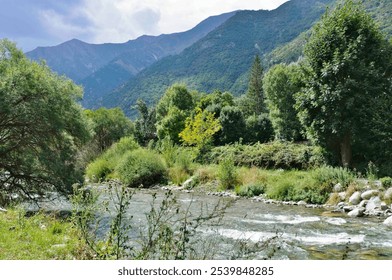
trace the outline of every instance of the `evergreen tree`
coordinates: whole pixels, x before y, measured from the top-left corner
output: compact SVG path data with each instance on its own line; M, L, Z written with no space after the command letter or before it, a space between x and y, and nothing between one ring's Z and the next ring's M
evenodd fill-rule
M256 55L251 70L249 83L248 87L248 91L246 95L248 109L245 115L254 115L252 114L259 115L266 111L264 102L263 81L262 83L263 75L263 70L260 59L258 55Z

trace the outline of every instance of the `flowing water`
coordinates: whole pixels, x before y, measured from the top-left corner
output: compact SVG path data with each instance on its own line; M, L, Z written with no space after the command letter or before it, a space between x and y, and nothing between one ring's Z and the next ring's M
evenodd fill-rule
M214 253L209 258L224 259L239 258L266 259L392 259L392 238L391 229L382 224L384 218L351 218L344 214L336 214L324 209L314 209L301 206L294 206L267 204L249 199L240 199L224 198L225 201L233 200L233 202L218 225L201 226L197 229L196 238L199 242L199 246L205 245L209 251ZM160 190L140 190L133 196L129 211L129 215L133 217L134 228L145 226L145 216L151 207L152 193L157 193L158 198L162 199L164 191ZM201 209L212 209L221 198L198 193L187 193L179 191L175 193L183 209L189 209L193 216L197 216Z

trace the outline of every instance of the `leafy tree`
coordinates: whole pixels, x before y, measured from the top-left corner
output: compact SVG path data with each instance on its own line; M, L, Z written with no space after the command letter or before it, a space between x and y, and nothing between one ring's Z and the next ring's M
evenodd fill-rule
M213 113L206 111L202 111L199 107L196 110L196 115L192 118L187 118L185 128L180 134L180 136L184 142L188 145L192 145L196 146L200 150L205 146L211 143L213 135L221 129L221 126L218 120L215 118Z
M17 194L30 199L33 194L40 193L54 188L60 191L69 191L72 183L81 178L75 169L74 164L77 149L90 138L82 108L74 101L82 96L82 90L71 81L50 71L48 67L42 63L32 62L25 57L22 51L18 50L14 44L7 40L0 40L0 47L0 199L0 203L5 203L7 198L10 194Z
M254 115L250 116L245 120L246 132L244 136L244 143L256 143L258 142L263 143L271 141L274 137L274 133L271 122L269 119L267 114L263 114L259 115Z
M361 142L364 135L373 132L365 129L377 125L374 121L385 105L390 109L391 81L391 47L369 15L364 11L362 7L350 1L345 1L343 5L339 5L334 11L327 13L314 28L310 39L305 48L306 68L305 66L306 88L297 97L297 105L302 123L306 127L308 135L315 141L321 144L334 154L340 156L341 163L345 166L350 166L352 159L352 146Z
M195 98L193 94L188 91L184 85L175 84L166 91L164 96L160 100L156 108L156 117L157 123L156 123L158 139L163 139L168 137L178 145L180 143L180 139L179 134L185 127L185 121L195 106Z
M132 122L128 119L120 108L107 109L105 108L101 108L94 111L90 110L86 110L85 113L87 117L92 123L92 127L94 134L93 140L98 146L101 153L121 138L128 135L132 134L133 130L133 126Z
M244 117L242 111L238 107L230 106L223 107L223 108L219 117L219 121L222 127L222 128L219 134L219 143L224 145L225 144L233 143L238 141L242 138L244 138L245 130L246 132L246 127Z
M139 99L136 106L139 113L139 118L135 122L135 137L140 145L146 145L150 140L154 140L156 137L156 125L155 127L156 119L156 113L155 108L149 109L146 104L143 100Z
M303 86L303 81L301 77L301 68L296 64L284 65L286 64L279 64L272 67L266 74L263 80L263 87L266 98L266 102L269 110L269 114L274 130L276 138L281 140L294 141L304 140L301 134L302 126L297 116L297 113L294 107L295 103L294 95L299 92Z
M181 110L176 107L172 107L168 112L166 116L158 123L157 128L157 135L159 139L169 138L176 144L180 143L180 138L179 134L185 127L185 121L189 114L189 113Z

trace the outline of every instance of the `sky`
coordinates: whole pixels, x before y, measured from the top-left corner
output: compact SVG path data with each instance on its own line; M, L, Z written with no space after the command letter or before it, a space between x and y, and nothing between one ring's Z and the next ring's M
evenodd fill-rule
M39 46L53 46L75 38L90 43L121 43L138 37L142 35L155 35L186 31L192 28L207 17L237 10L247 10L274 9L288 0L199 0L195 1L179 0L0 0L0 38L7 38L17 43L17 46L25 51L29 51Z

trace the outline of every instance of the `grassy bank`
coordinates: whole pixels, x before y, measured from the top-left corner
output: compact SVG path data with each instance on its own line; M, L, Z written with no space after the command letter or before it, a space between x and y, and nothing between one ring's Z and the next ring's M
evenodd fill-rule
M58 259L62 260L83 259L87 258L84 244L77 238L76 230L70 222L62 220L43 214L38 214L31 217L25 217L24 212L20 210L11 210L4 212L0 212L0 260L51 260Z

